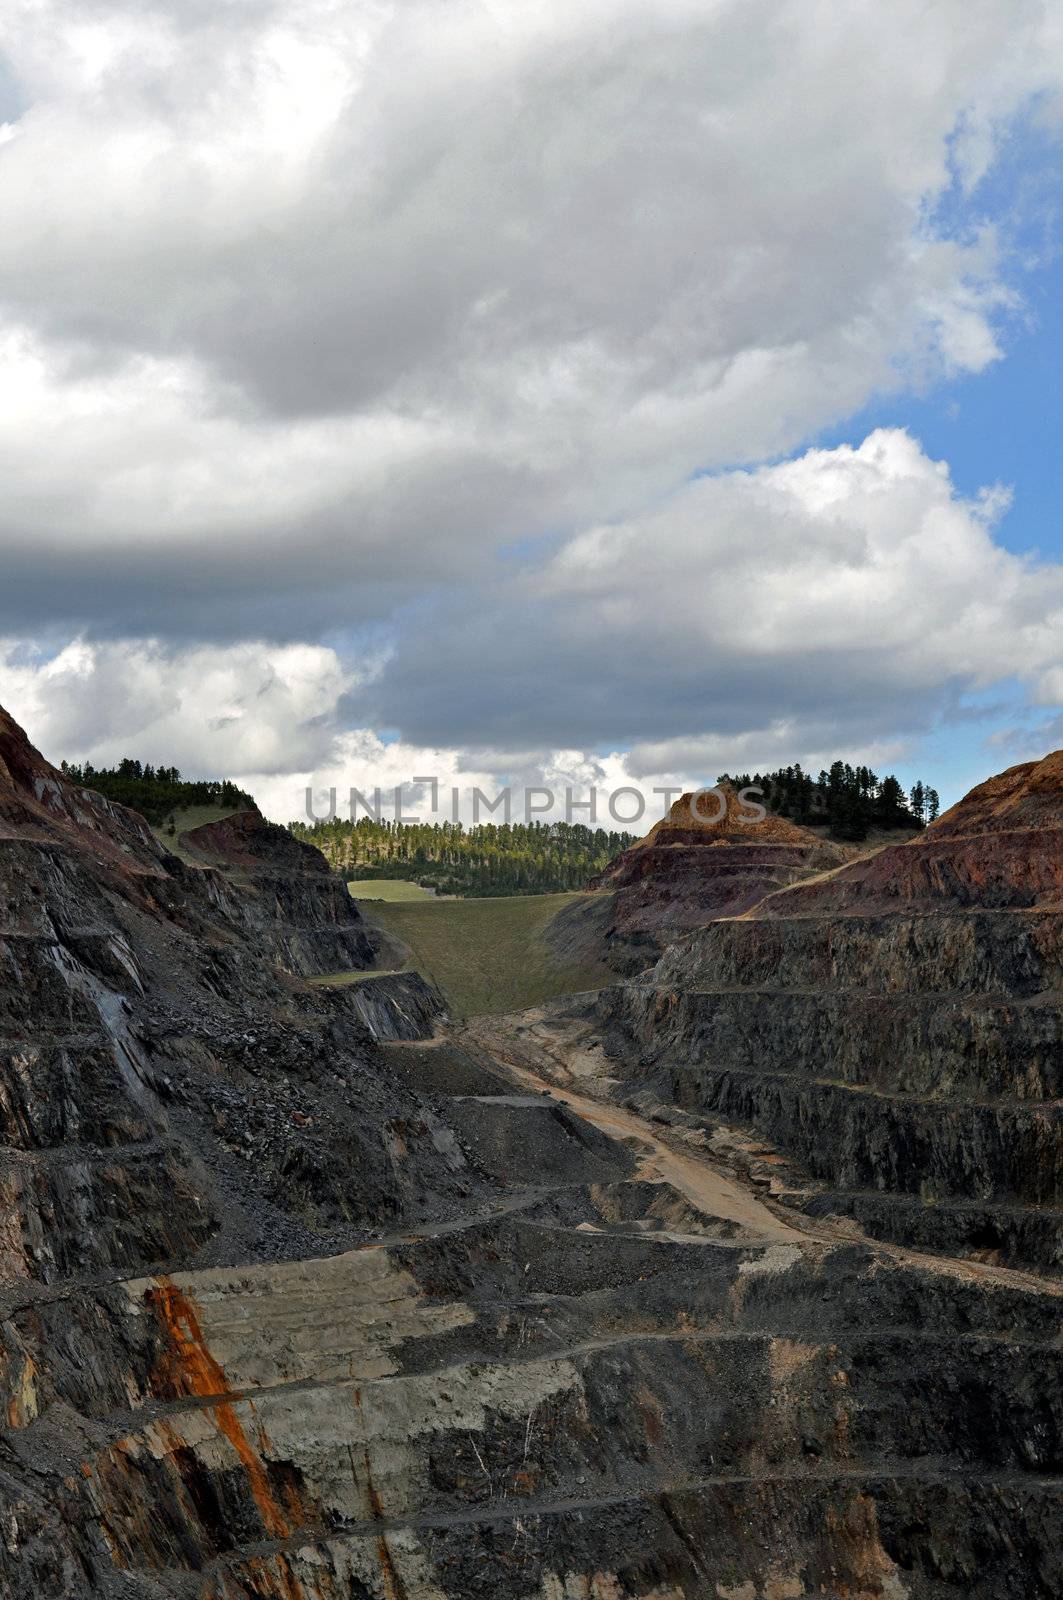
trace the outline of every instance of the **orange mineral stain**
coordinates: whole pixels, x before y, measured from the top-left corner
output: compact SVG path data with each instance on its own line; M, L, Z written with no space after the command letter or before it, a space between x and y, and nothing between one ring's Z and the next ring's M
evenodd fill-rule
M194 1301L166 1276L162 1276L147 1297L169 1336L170 1348L154 1374L153 1389L156 1394L181 1394L219 1398L209 1406L219 1430L227 1440L245 1470L264 1528L272 1538L289 1538L292 1526L274 1497L263 1461L247 1437L233 1404L223 1397L229 1392L225 1372L207 1348ZM301 1521L301 1507L289 1501L289 1510Z
M381 1532L377 1541L377 1555L384 1587L385 1600L409 1600L408 1592L394 1562L388 1543L386 1533ZM363 1446L363 1459L366 1495L370 1517L375 1522L382 1522L386 1519L383 1502L374 1482L369 1446L367 1440ZM361 1387L355 1387L353 1394L354 1405L364 1429ZM354 1472L354 1460L352 1452L352 1471L357 1485L357 1476Z
M286 1558L282 1556L278 1560L277 1568L278 1578L283 1586L281 1592L284 1600L306 1600L305 1591L301 1582L292 1571Z

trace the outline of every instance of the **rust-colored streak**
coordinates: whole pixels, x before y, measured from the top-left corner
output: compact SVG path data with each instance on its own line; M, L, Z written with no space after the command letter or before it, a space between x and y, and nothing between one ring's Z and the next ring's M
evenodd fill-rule
M408 1600L407 1590L394 1564L385 1533L378 1537L377 1548L386 1600ZM384 1521L383 1503L373 1481L369 1449L367 1444L363 1452L367 1495L371 1516L374 1521Z
M7 1418L9 1426L13 1429L23 1428L38 1415L38 1404L35 1383L38 1368L28 1354L24 1360L21 1374L8 1400L7 1407Z
M309 1600L309 1592L292 1570L287 1557L280 1555L273 1559L252 1558L234 1576L232 1582L239 1586L239 1593L256 1596L256 1600ZM335 1597L335 1589L327 1573L313 1580L313 1594L320 1600L328 1600L329 1595ZM236 1593L226 1578L221 1589L213 1586L205 1593L204 1600L225 1600L225 1596Z
M224 1396L229 1390L224 1370L208 1350L194 1302L170 1278L162 1276L147 1297L168 1335L169 1348L153 1376L154 1393L196 1395L205 1397ZM273 1495L264 1463L247 1436L231 1401L219 1398L209 1406L218 1427L244 1468L262 1523L268 1535L280 1539L289 1537L293 1528ZM289 1499L289 1510L295 1512L297 1508Z
M288 1562L284 1556L279 1556L277 1565L278 1575L283 1585L283 1592L284 1600L306 1600L305 1591L301 1582L292 1571Z
M408 1600L407 1590L395 1567L385 1535L381 1535L378 1541L378 1554L384 1586L386 1600Z
M386 1600L409 1600L408 1591L396 1567L388 1545L386 1534L382 1532L377 1541L377 1550ZM363 1457L367 1503L370 1517L375 1522L383 1522L385 1515L384 1504L374 1483L368 1442L363 1444ZM364 1426L361 1389L356 1386L353 1392L354 1405ZM357 1482L352 1454L352 1474Z
M203 1335L197 1308L191 1298L168 1277L161 1276L146 1297L167 1333L170 1345L153 1373L152 1389L155 1394L167 1398L177 1395L222 1396L228 1393L228 1383L223 1368L210 1353Z

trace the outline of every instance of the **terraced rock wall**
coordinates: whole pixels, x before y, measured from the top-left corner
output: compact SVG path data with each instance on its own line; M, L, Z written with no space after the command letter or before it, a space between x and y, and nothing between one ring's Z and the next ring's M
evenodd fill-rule
M839 866L850 857L846 849L772 814L759 817L728 784L698 796L684 795L646 837L621 854L590 886L590 893L561 910L546 935L555 948L575 957L604 960L617 972L633 976L657 960L672 941L716 917L741 914L773 892Z
M714 921L673 946L649 974L603 993L599 1016L624 1073L649 1084L662 1100L755 1130L798 1164L810 1182L807 1203L815 1215L848 1215L876 1234L942 1250L1056 1270L1063 1268L1063 912L1053 904L1063 873L1063 834L1045 813L1046 785L1060 765L1051 758L987 784L914 842L766 898L746 917Z
M242 867L198 870L167 858L134 820L76 795L0 721L0 1175L6 1200L0 1251L0 1593L14 1600L862 1600L1051 1600L1062 1591L1063 1398L1058 1343L1061 1288L1046 1277L875 1245L813 1209L831 1190L812 1184L790 1204L716 1158L695 1109L652 1120L618 1104L661 1081L699 1107L717 1090L692 1053L730 1029L737 1049L782 1050L785 1032L801 1030L809 1085L828 1040L851 1027L874 984L903 1010L920 1102L975 1112L975 1069L947 1027L925 1063L931 1018L872 932L818 938L720 923L653 980L603 996L601 1015L616 1056L546 1033L551 1053L522 1054L520 1023L461 1039L446 1031L438 996L413 974L371 976L338 988L311 985L270 958L267 891L241 911ZM973 1004L1025 1018L976 1028L976 1052L1004 1030L1013 1047L998 1072L1000 1115L1039 1117L1054 1067L1049 1037L1030 1021L1059 962L1057 934L1047 924L907 935L927 971L950 950ZM775 1032L764 976L774 958L794 1009ZM824 1118L819 1092L793 1108L792 1132ZM958 1142L938 1181L968 1181L969 1153ZM1012 1065L1040 1050L1021 1097L1010 1091ZM854 1050L832 1092L858 1088L861 1054ZM875 1090L902 1099L883 1048ZM843 977L823 1011L824 962ZM743 1089L743 1118L769 1116Z

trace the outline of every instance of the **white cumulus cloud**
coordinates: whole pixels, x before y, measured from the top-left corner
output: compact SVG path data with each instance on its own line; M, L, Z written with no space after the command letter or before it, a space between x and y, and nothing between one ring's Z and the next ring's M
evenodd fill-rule
M964 504L914 441L893 433L764 468L878 395L982 370L1001 357L1022 287L1003 220L988 213L978 187L1019 118L1059 119L1063 29L1055 0L849 0L585 0L582 4L417 0L173 0L12 0L0 22L0 631L9 642L0 690L22 698L69 752L170 739L167 760L269 774L313 768L351 728L396 728L415 748L532 753L637 749L777 746L775 729L820 750L856 723L884 748L964 686L1017 674L1046 705L1059 695L1057 574L1011 558L993 543L994 504Z

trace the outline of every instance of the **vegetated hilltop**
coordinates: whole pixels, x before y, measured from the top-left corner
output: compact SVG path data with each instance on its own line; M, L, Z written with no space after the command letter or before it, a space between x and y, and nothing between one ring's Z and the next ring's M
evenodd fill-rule
M797 764L764 774L722 775L718 781L740 791L752 785L761 790L766 805L778 815L806 826L826 827L834 839L861 842L871 831L917 830L937 817L940 803L937 791L919 779L907 795L894 774L879 778L870 767L837 761L814 777Z
M243 810L256 810L254 799L229 780L184 780L178 769L142 763L127 757L111 768L96 768L91 763L75 764L61 763L62 776L73 785L93 790L120 804L138 812L154 826L161 826L172 813L197 807L220 807Z
M915 839L858 861L830 880L797 888L766 903L759 914L781 915L885 909L930 910L967 906L983 908L1060 907L1063 903L1063 752L1055 752L1042 760L1017 765L979 785Z
M292 834L320 849L334 870L352 879L407 878L443 894L476 897L543 894L581 888L633 839L630 834L566 823L482 824L469 828L451 822L404 824L366 817L353 822L343 819L291 824Z
M163 847L188 865L213 868L229 881L240 880L241 893L232 903L233 914L262 939L262 950L293 972L308 973L366 968L374 963L375 943L340 881L332 877L321 853L293 838L288 830L264 820L252 797L229 780L183 780L178 770L127 759L111 770L63 763L57 776L83 794L106 798L115 816L122 808L146 818Z

